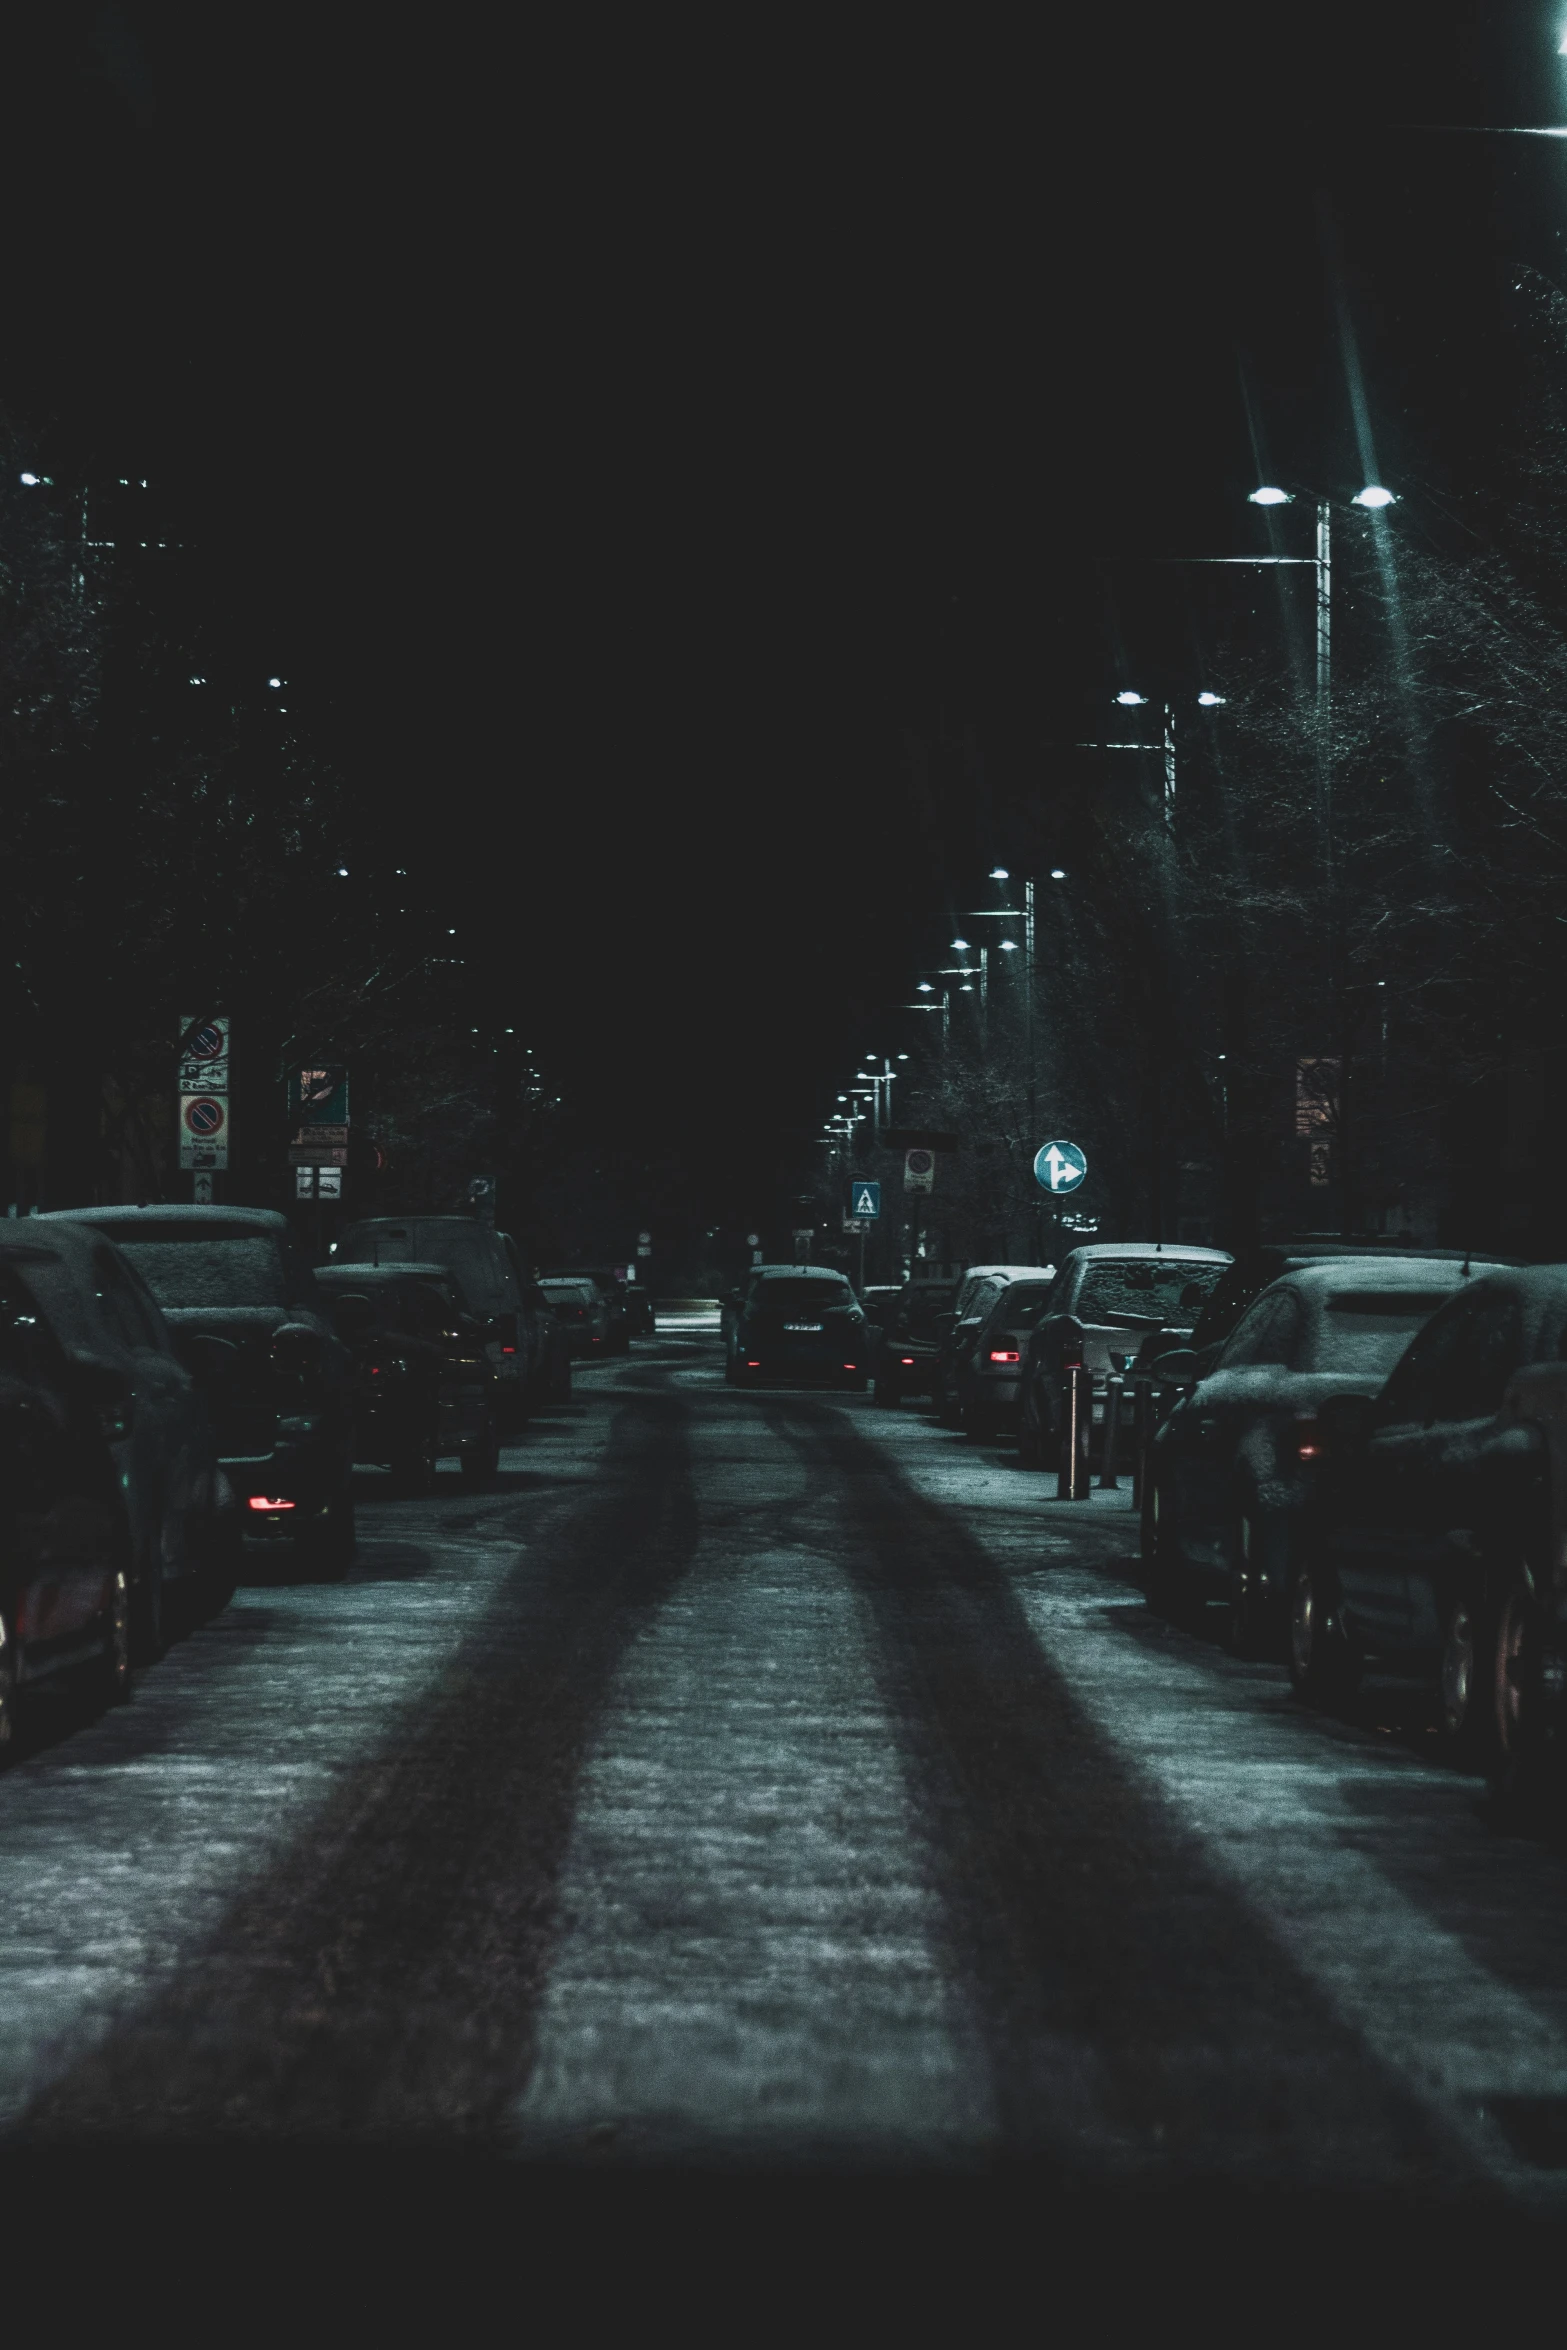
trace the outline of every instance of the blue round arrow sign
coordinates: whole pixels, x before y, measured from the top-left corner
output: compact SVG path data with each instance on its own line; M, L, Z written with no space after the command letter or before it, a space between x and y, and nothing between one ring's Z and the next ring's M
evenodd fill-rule
M1082 1184L1087 1172L1086 1156L1078 1146L1068 1141L1054 1140L1041 1147L1034 1160L1034 1173L1040 1185L1054 1196L1074 1192Z

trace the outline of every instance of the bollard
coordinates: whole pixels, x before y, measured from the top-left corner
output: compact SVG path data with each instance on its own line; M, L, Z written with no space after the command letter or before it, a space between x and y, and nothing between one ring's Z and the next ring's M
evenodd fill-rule
M1098 1485L1101 1490L1118 1490L1117 1462L1122 1394L1124 1389L1124 1372L1113 1368L1106 1378L1102 1462Z
M1083 1365L1075 1365L1064 1369L1061 1451L1057 1499L1071 1500L1091 1498L1091 1482L1089 1455L1093 1393L1092 1373Z

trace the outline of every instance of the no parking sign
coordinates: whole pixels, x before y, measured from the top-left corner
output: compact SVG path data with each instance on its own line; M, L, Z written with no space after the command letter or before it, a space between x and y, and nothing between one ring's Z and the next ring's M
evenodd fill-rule
M180 1163L183 1169L226 1169L228 1164L229 1109L227 1096L213 1093L196 1093L181 1097Z

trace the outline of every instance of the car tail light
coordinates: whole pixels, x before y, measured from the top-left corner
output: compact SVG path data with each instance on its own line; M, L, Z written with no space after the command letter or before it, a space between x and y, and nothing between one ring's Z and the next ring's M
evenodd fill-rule
M272 1513L291 1511L297 1506L292 1500L278 1497L250 1496L248 1500L248 1506L252 1511Z
M842 1367L848 1371L853 1371L857 1369L856 1363L845 1361Z
M511 1356L515 1355L517 1350L515 1346L502 1344L501 1350L502 1356Z
M748 1359L746 1367L754 1369L761 1367L759 1359Z
M1303 1414L1297 1418L1295 1437L1295 1449L1298 1458L1304 1461L1320 1457L1323 1449L1320 1426L1314 1416Z
M914 1367L914 1358L906 1358L900 1358L901 1367Z
M1007 1364L1017 1363L1021 1360L1019 1351L1014 1349L992 1349L989 1354L989 1359L992 1363Z

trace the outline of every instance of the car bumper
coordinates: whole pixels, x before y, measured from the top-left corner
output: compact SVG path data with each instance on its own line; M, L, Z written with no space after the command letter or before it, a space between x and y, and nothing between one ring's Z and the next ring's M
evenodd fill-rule
M869 1365L853 1350L809 1342L793 1346L772 1341L737 1350L734 1360L737 1375L752 1378L775 1377L825 1382L864 1375Z
M244 1533L256 1536L291 1536L300 1520L317 1515L341 1489L351 1470L353 1444L335 1439L306 1445L280 1441L270 1454L224 1455L219 1463L237 1498Z

